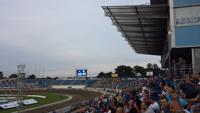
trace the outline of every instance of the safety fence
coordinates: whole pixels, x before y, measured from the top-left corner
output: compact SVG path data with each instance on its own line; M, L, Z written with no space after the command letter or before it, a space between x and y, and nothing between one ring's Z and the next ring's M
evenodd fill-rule
M183 79L187 78L198 77L199 79L200 75L200 65L186 64L184 65L174 65L173 70L173 72L174 78L179 79Z

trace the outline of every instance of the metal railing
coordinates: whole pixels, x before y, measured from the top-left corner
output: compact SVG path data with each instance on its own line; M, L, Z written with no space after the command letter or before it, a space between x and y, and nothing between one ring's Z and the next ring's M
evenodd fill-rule
M178 78L181 79L186 78L190 78L194 76L199 77L200 77L200 65L186 64L184 65L174 65L173 68L173 72L174 78Z

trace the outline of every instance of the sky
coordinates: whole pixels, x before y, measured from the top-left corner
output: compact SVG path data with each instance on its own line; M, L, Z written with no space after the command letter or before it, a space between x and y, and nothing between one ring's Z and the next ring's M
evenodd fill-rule
M68 76L75 76L76 69L81 68L88 69L88 76L96 76L100 71L107 72L112 71L119 65L127 65L132 66L139 65L144 66L148 63L155 63L159 64L160 56L154 56L138 54L130 47L127 41L122 37L121 33L117 31L116 27L112 25L110 18L105 16L104 11L100 6L142 4L148 4L149 0L1 0L0 5L0 71L4 71L5 76L17 72L17 65L22 64L26 64L25 72L28 74L35 74L39 76L57 76L61 77Z

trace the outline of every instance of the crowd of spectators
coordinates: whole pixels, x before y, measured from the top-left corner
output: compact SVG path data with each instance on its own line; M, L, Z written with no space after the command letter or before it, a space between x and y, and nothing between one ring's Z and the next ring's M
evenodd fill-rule
M169 80L156 78L157 77L153 77L147 80L142 80L138 81L136 80L129 84L125 86L124 86L122 90L117 90L112 94L106 94L102 95L99 99L92 103L90 105L87 109L80 111L80 113L200 113L200 101L199 80L181 81L177 82Z

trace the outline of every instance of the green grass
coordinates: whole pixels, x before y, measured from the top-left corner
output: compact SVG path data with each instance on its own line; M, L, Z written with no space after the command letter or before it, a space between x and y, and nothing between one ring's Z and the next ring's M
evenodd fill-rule
M48 97L44 99L43 98L33 97L26 97L25 95L24 99L34 99L38 101L38 103L36 104L25 106L22 107L22 109L26 109L35 107L51 103L59 101L66 99L68 98L66 96L58 95L60 94L48 93L35 93L32 95L42 95ZM1 110L0 109L0 113L11 113L17 111L17 109L15 108L11 108L13 109Z

